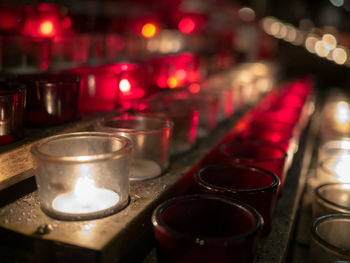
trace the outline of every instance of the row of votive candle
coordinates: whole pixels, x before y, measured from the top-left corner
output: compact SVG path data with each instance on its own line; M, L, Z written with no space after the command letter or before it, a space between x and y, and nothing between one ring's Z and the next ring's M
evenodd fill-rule
M93 127L95 131L66 134L49 137L42 140L33 146L32 150L37 166L36 178L43 211L54 218L76 220L93 218L111 214L125 207L128 202L128 180L145 180L157 177L166 171L170 163L169 154L178 154L190 150L196 142L198 123L202 122L204 131L208 132L216 126L218 115L218 98L216 92L212 93L208 89L194 94L185 89L172 92L164 92L146 99L133 102L128 110L118 114L113 118L99 120ZM47 88L51 87L57 76L50 76L50 85L47 79L32 81L32 76L23 77L19 80L37 87L45 83ZM104 74L107 68L123 75L123 70L127 71L132 65L121 64L117 65L100 67L97 72ZM273 181L273 192L278 188L279 180L274 174L260 174L268 178L262 180ZM60 81L63 90L67 87L66 82ZM65 80L78 80L66 76ZM107 77L101 77L101 81L108 81ZM80 80L90 82L89 78ZM252 173L249 169L245 173Z
M224 81L219 86L213 81L217 76L211 77L207 80L191 84L181 88L173 89L164 89L154 86L149 80L149 73L144 64L119 63L95 67L83 67L71 69L61 73L49 74L37 74L13 76L7 76L6 81L1 83L2 94L0 98L3 102L0 110L4 112L2 116L1 134L2 138L1 145L11 142L21 137L23 130L23 123L32 127L45 127L62 124L75 120L87 114L117 110L121 111L132 110L136 112L160 112L167 108L173 118L178 120L177 126L182 126L182 129L175 129L175 141L178 137L187 137L188 144L181 146L178 142L179 152L190 148L194 143L197 137L206 137L219 121L229 118L235 112L235 108L239 108L247 104L241 99L240 105L235 101L240 97L239 92L227 85L227 81L232 79L231 73L225 75ZM192 54L182 54L175 58L191 61ZM259 65L268 71L267 64L257 63ZM273 75L263 75L266 77L273 81ZM181 72L186 75L186 67L182 67ZM186 134L186 130L191 130L190 135ZM181 124L187 119L191 119L185 124ZM156 70L153 76L158 76ZM248 74L249 69L243 74ZM259 93L257 87L255 92Z
M312 205L312 217L313 221L311 233L311 237L310 262L346 262L350 261L350 243L348 237L350 233L350 177L349 173L350 147L350 140L347 136L350 132L349 126L350 122L349 98L339 90L331 90L328 95L325 101L321 112L320 123L320 145L317 152L317 164L316 173L308 178L308 194L311 195Z
M261 235L267 235L273 226L271 225L275 207L278 201L278 195L282 193L282 186L285 182L286 171L296 150L299 138L309 119L311 102L310 98L313 92L311 79L305 79L286 84L280 89L269 95L243 118L224 139L199 165L190 175L193 176L193 183L186 195L176 197L161 204L153 213L152 220L157 246L158 262L254 262L255 254ZM278 140L285 134L289 135L288 139ZM264 134L273 134L274 141ZM262 125L263 120L266 125Z

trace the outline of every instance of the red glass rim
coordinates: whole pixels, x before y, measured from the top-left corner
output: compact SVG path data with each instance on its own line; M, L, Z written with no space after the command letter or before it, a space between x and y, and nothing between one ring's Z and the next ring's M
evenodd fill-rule
M23 83L19 83L18 81L9 81L1 80L0 83L0 96L4 96L11 95L24 92L26 87Z
M195 242L199 238L207 244L212 243L219 244L216 242L224 240L225 242L229 242L240 241L245 239L256 235L262 230L264 223L262 216L254 208L247 204L243 202L225 197L206 194L202 194L198 195L188 195L172 198L166 201L161 204L153 211L152 218L152 222L153 226L159 229L165 233L169 233L174 237L191 239ZM253 226L246 233L230 236L221 236L215 237L197 236L190 233L181 232L176 230L169 226L164 220L162 216L163 212L165 212L167 208L182 202L193 201L204 201L206 200L211 200L226 204L233 207L240 209L253 219Z
M197 115L199 111L195 109L194 105L190 105L189 103L185 103L180 101L176 104L168 105L165 103L159 103L158 105L156 101L153 105L153 103L144 103L145 108L143 109L135 109L136 113L145 114L152 114L161 116L165 117L176 118L185 118L193 115Z
M88 75L105 75L118 76L118 74L112 71L102 67L84 66L82 67L74 68L64 71L69 73L78 75L80 77Z
M260 162L283 160L287 158L287 154L286 152L282 147L278 146L278 144L270 142L258 140L246 140L240 141L232 140L230 141L225 143L219 147L219 153L228 158L230 158L234 160L244 160L251 161L259 163ZM281 153L279 157L263 158L256 158L252 157L250 158L242 156L239 155L243 153L237 152L237 156L234 155L230 152L224 151L228 148L234 146L241 146L240 149L250 147L250 148L255 147L265 147L274 149ZM242 147L245 146L247 147Z
M38 85L51 85L73 83L78 83L80 82L80 78L76 75L72 73L66 72L68 73L56 74L31 74L18 76L19 81L29 84L34 83Z
M201 186L207 189L216 189L221 191L234 193L243 192L248 193L263 192L268 191L272 189L277 189L280 184L279 178L273 173L267 170L262 168L249 165L235 164L215 164L204 167L195 174L195 181ZM228 173L231 173L227 176L239 176L243 177L247 175L241 174L232 170L236 169L256 172L257 176L267 176L271 179L271 183L266 185L258 188L245 188L247 189L240 188L228 187L220 186L211 182L205 181L206 172L210 171L210 170L219 172L223 170Z

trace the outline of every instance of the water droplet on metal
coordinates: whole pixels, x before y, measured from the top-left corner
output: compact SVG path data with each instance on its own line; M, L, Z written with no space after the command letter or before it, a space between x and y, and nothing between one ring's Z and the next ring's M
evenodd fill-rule
M36 231L36 234L40 235L44 235L50 233L52 230L52 226L49 224L43 224L39 226Z

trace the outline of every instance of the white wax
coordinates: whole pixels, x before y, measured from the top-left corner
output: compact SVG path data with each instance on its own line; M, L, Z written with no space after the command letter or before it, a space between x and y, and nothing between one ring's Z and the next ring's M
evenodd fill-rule
M131 172L130 179L133 180L140 180L152 178L157 176L161 174L162 171L161 168L155 161L143 159L137 159L137 158L133 160L131 168Z
M99 188L94 189L93 199L88 200L90 202L81 202L74 192L68 194L62 195L57 196L53 201L53 205L54 209L59 210L57 211L73 214L89 213L94 212L100 211L111 207L115 205L119 202L119 195L113 191L107 189Z
M66 194L58 195L53 201L53 208L61 212L73 214L90 213L100 211L111 207L115 205L119 202L119 195L115 192L108 189L100 188L96 186L95 181L92 175L91 167L87 164L83 164L79 166L78 171L79 176L75 182L72 192Z

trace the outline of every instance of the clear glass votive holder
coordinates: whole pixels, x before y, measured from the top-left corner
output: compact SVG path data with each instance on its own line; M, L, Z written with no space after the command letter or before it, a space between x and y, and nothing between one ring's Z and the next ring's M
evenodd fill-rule
M318 185L326 183L337 182L346 183L350 183L350 175L349 171L350 165L350 154L345 152L339 152L333 155L330 155L322 161L318 163L316 173L316 180Z
M48 215L54 218L62 220L81 220L92 219L107 216L124 208L129 203L129 177L132 149L132 142L126 138L108 133L96 132L78 132L53 136L44 139L32 146L31 152L35 160L36 166L36 171L35 176L38 188L40 202L42 210Z
M222 163L241 164L250 165L262 168L267 170L275 174L281 181L281 185L279 191L280 192L282 191L286 177L286 169L287 154L282 148L275 144L259 141L254 141L246 140L242 141L236 140L232 140L220 146L220 147L216 153L215 159L217 163Z
M271 223L277 200L280 181L277 176L267 170L251 166L236 164L217 164L202 168L195 176L195 182L199 192L220 195L234 198L250 205L256 209L262 216L264 220L264 226L263 233L266 234L271 230Z
M317 218L324 215L333 214L343 213L350 214L350 183L330 183L326 184L320 185L314 190L312 208L313 214L313 218Z
M11 143L16 140L23 136L25 101L26 92L25 91L25 85L16 82L8 81L1 81L0 84L0 146Z
M159 176L168 168L169 164L170 143L173 129L173 122L167 119L154 116L144 115L122 115L112 119L98 122L94 129L100 131L107 132L126 137L133 142L133 151L130 178L132 180L141 180L150 179Z
M212 94L205 92L204 92L193 95L191 100L197 109L199 113L199 123L198 130L197 134L199 138L203 138L207 137L212 130L216 127L218 122L219 108L219 101L217 97Z
M159 100L158 99L153 101L152 100L146 103L142 103L137 107L136 112L143 114L156 116L172 120L174 124L173 134L171 142L171 154L175 155L183 153L189 151L195 145L197 137L197 132L199 120L199 114L197 109L192 105L181 100L171 99L167 101Z
M350 232L350 215L342 214L333 214L331 215L327 215L317 218L314 222L312 228L312 234L310 254L310 262L315 263L350 262L350 244L349 240Z
M26 84L26 100L25 121L26 125L40 127L57 125L78 119L78 113L79 89L80 80L77 76L69 74L38 74L34 75L21 75L18 80Z
M331 158L338 155L350 154L350 138L345 137L343 138L329 140L321 144L321 145L318 150L318 154L317 159L318 159L318 163L324 162L327 158Z
M253 262L255 257L256 250L263 224L263 220L260 214L254 209L246 204L226 198L212 195L191 195L174 198L164 202L155 209L152 216L152 220L154 232L157 243L157 247L158 261L161 263L165 262L169 263L212 262Z

